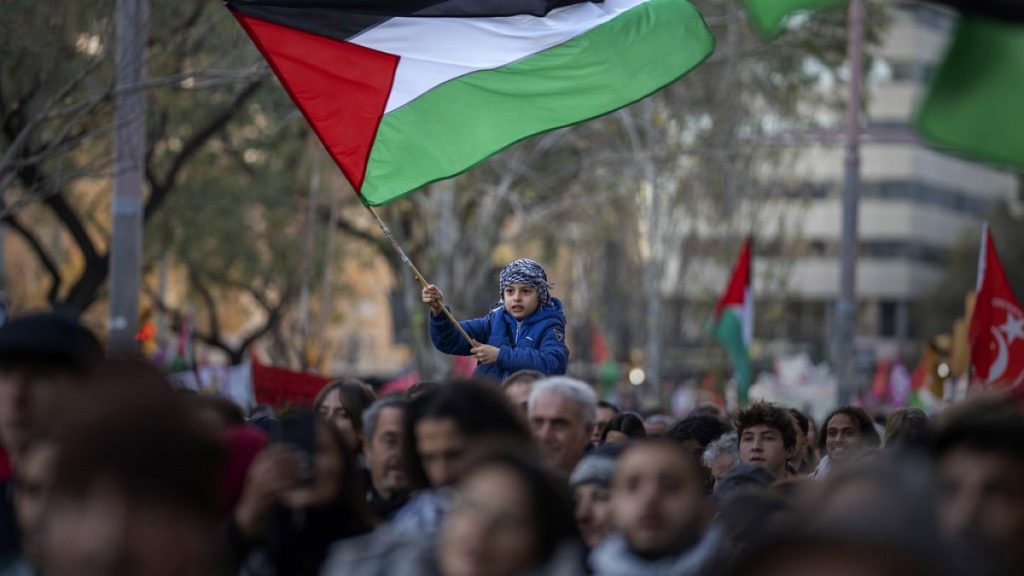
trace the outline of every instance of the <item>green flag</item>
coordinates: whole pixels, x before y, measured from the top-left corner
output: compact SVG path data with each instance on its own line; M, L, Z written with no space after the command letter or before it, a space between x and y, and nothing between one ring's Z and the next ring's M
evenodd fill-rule
M966 16L959 23L945 59L940 66L916 120L917 131L929 143L943 150L974 159L1024 170L1024 85L1024 25L976 16Z
M770 38L776 36L782 29L787 17L798 12L822 10L846 4L847 0L743 0L752 24L763 37Z

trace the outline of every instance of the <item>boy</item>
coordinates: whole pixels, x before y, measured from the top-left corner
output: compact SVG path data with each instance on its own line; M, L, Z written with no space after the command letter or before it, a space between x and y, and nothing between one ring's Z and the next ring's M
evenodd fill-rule
M559 299L550 296L550 284L543 268L534 260L518 259L505 266L499 276L499 304L485 316L459 323L474 341L469 344L443 314L443 294L435 285L422 289L421 300L431 306L430 331L432 342L438 350L451 355L474 356L479 363L474 375L499 382L514 372L527 369L536 370L546 375L560 375L566 372L569 353L564 341L566 320Z
M734 423L738 435L740 458L742 462L756 464L768 470L778 481L791 476L786 465L795 452L797 437L797 425L788 410L771 403L760 401L736 412Z

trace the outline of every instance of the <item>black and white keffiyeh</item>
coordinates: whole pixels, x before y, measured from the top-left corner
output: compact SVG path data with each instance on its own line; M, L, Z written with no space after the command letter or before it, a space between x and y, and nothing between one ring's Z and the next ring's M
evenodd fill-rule
M517 259L505 266L501 271L499 277L499 303L502 302L505 288L512 284L524 284L534 287L538 292L540 306L545 308L550 302L550 290L554 285L548 282L546 273L542 266L532 259Z

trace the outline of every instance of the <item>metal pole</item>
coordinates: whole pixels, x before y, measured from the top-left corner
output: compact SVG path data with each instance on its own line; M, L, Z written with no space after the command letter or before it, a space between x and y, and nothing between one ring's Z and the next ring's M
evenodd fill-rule
M851 0L849 4L848 31L849 97L847 108L844 182L842 200L842 232L840 250L840 289L836 309L836 332L834 354L838 386L837 401L839 405L847 405L855 394L855 373L854 360L857 307L855 290L856 278L858 211L860 180L860 111L863 85L864 15L864 0Z
M138 343L135 339L139 324L139 292L141 273L142 230L143 218L143 179L145 143L145 91L139 87L144 77L144 61L149 12L148 0L118 0L116 28L117 36L116 75L118 89L115 102L115 125L113 227L110 252L111 284L108 351L111 356L133 356L139 353Z

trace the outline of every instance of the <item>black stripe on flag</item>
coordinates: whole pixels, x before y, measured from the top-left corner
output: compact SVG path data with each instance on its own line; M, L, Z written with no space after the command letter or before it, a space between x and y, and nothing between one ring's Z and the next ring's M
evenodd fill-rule
M497 17L521 15L544 16L556 8L582 3L587 0L310 0L306 1L262 0L227 0L226 6L245 15L311 33L339 40L346 40L391 18L398 17Z

